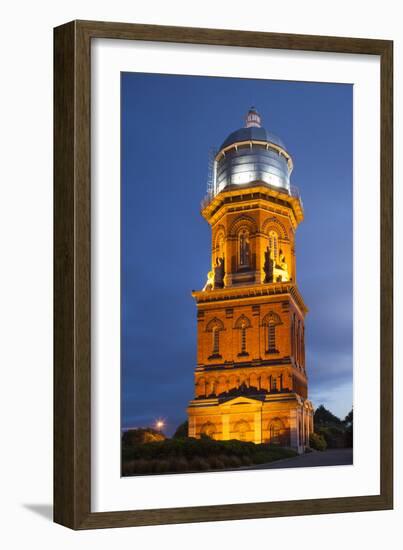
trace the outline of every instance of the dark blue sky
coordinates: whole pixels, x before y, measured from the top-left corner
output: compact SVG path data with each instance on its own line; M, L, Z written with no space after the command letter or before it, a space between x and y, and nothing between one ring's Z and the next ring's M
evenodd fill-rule
M122 427L153 425L157 417L165 418L169 434L186 418L186 405L193 395L193 372L196 360L196 309L190 290L203 288L210 265L210 228L200 214L200 202L206 192L209 147L220 145L229 133L243 126L244 116L250 106L255 105L263 117L263 126L283 139L294 161L291 183L299 188L304 202L305 220L298 228L296 237L297 281L309 310L306 320L306 347L310 397L316 406L322 403L343 418L352 407L352 88L349 84L302 83L297 82L122 73Z

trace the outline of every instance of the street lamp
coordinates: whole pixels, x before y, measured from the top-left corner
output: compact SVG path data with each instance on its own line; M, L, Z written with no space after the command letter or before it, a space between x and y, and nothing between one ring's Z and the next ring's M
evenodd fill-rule
M155 424L158 431L162 431L163 428L165 424L163 420L159 419L160 420L157 420Z

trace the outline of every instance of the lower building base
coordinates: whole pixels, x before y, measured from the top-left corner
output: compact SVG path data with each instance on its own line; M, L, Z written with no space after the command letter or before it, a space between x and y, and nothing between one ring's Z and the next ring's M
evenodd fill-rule
M264 443L293 448L299 453L304 452L305 447L309 445L309 435L313 430L313 407L310 401L294 393L281 393L262 396L241 396L224 400L217 398L192 400L188 405L189 431L189 437L199 438L205 435L218 440L229 440L233 439L253 442L257 444Z

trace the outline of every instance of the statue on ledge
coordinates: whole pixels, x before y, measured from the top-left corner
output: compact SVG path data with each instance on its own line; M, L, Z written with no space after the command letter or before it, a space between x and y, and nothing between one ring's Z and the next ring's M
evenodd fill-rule
M288 268L286 261L283 251L280 248L278 260L275 265L275 278L277 282L280 282L289 281Z
M203 291L210 291L216 288L224 288L224 278L225 274L224 261L224 257L217 257L216 264L213 268L213 270L209 271L207 277L207 281L204 287L203 286Z
M280 248L279 255L279 263L276 267L288 273L288 267L286 262L285 257L282 250Z
M273 282L273 264L274 264L269 247L267 246L265 253L265 258L264 267L263 269L265 274L264 283L269 283Z
M216 261L216 265L214 268L214 288L223 288L224 286L224 278L225 274L224 261L224 257L217 257Z
M203 291L209 291L213 290L214 286L214 271L209 271L207 275L207 281L203 288Z

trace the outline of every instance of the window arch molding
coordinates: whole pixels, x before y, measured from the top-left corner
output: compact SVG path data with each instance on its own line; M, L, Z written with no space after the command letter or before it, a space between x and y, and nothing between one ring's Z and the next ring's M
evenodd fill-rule
M280 428L284 430L285 426L283 419L279 417L273 417L269 422L268 430L269 429L274 425L276 425Z
M288 233L285 226L278 218L274 217L270 217L265 220L262 225L262 232L268 236L269 232L273 230L279 235L279 239L288 241L289 239Z
M226 330L224 329L224 325L222 321L216 317L215 317L209 321L206 326L206 332L213 332L214 329L222 330Z
M215 231L213 239L213 251L216 257L222 257L224 254L224 245L226 238L226 234L224 226L220 224Z
M239 233L242 229L246 229L251 237L257 232L257 225L255 220L250 216L245 215L241 215L232 222L228 233L231 238L237 238Z
M200 430L200 434L203 434L214 439L215 434L217 433L217 429L215 424L210 421L206 421L201 427Z
M283 323L280 316L275 312L274 311L270 311L263 317L262 322L261 321L262 326L266 327L270 324L271 324L275 326L283 324Z
M247 328L251 328L251 322L249 318L243 314L240 316L239 316L234 325L234 328L237 329Z
M226 235L226 231L225 228L223 224L219 224L218 226L214 228L214 235L213 239L215 243L216 243L219 236L222 235L225 239Z

